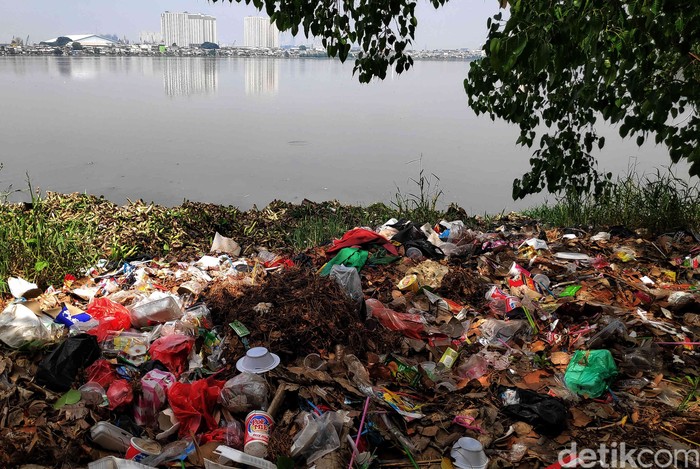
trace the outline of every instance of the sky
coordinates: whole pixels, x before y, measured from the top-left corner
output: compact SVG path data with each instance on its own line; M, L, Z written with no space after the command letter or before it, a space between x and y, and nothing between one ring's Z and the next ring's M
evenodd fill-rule
M30 1L0 0L0 43L9 42L14 35L25 39L29 35L29 44L63 35L96 33L101 34L114 34L137 42L141 31L160 31L160 14L165 11L209 14L217 18L218 40L222 45L243 44L243 17L259 15L254 7L225 1L214 3L204 0L38 0ZM427 0L418 0L416 15L419 21L413 49L481 48L486 36L486 19L498 11L498 0L452 0L436 11ZM290 34L282 34L281 44L308 44L302 33L293 40Z

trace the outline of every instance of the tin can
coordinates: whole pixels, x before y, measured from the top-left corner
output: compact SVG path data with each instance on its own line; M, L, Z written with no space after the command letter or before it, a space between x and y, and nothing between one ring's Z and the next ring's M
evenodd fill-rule
M258 457L264 457L267 453L267 446L269 442L269 437L274 421L270 415L263 411L252 411L247 416L245 420L244 449L245 453Z
M418 280L417 275L413 274L408 274L399 282L398 286L399 290L417 292L419 288Z
M162 449L161 445L156 441L134 437L130 441L130 446L125 455L125 459L137 462L141 461L149 456L159 455L161 453Z

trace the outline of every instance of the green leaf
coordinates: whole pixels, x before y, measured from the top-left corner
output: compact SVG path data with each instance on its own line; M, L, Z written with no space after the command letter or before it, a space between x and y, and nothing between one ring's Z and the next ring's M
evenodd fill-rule
M49 265L50 264L46 261L37 261L35 264L34 268L36 272L40 272L46 269Z

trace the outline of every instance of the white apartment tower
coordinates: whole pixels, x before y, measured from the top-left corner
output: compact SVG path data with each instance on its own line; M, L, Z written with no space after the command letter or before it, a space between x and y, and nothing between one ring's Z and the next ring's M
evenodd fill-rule
M244 46L249 47L274 48L279 48L279 31L274 23L272 25L269 18L259 17L244 17Z
M161 14L161 31L164 43L169 46L173 44L183 47L187 47L195 45L200 45L205 42L210 42L217 43L217 38L216 19L208 15L188 13L189 12L179 13L165 12Z

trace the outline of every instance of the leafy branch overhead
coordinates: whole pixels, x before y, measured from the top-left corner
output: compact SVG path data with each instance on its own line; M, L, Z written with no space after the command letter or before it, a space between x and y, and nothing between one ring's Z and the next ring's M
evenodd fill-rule
M416 2L404 0L228 0L232 2L251 4L260 10L264 10L280 31L289 31L296 36L301 29L307 37L311 35L322 38L322 43L331 57L338 57L341 61L345 61L353 44L359 45L361 49L355 60L354 73L358 74L360 82L367 83L374 77L385 78L388 68L393 67L398 74L408 69L414 64L411 56L406 52L414 39L418 21L415 15ZM444 4L449 0L429 0L436 9Z
M530 171L513 183L513 198L519 198L545 190L552 192L603 192L611 175L600 175L593 152L604 147L605 139L596 132L595 125L600 119L615 125L622 137L635 137L638 146L650 139L666 146L674 163L684 160L690 163L690 175L700 175L700 118L697 111L700 98L700 8L697 0L499 0L501 7L511 6L509 18L505 21L500 13L487 20L485 58L472 63L464 84L469 104L475 112L518 125L521 132L516 143L533 148ZM391 66L400 74L414 64L409 52L418 22L415 13L416 2L409 0L229 0L253 5L268 14L280 30L320 37L330 56L345 61L353 43L362 49L356 57L354 71L365 84L375 77L383 79ZM437 9L449 0L428 0Z

